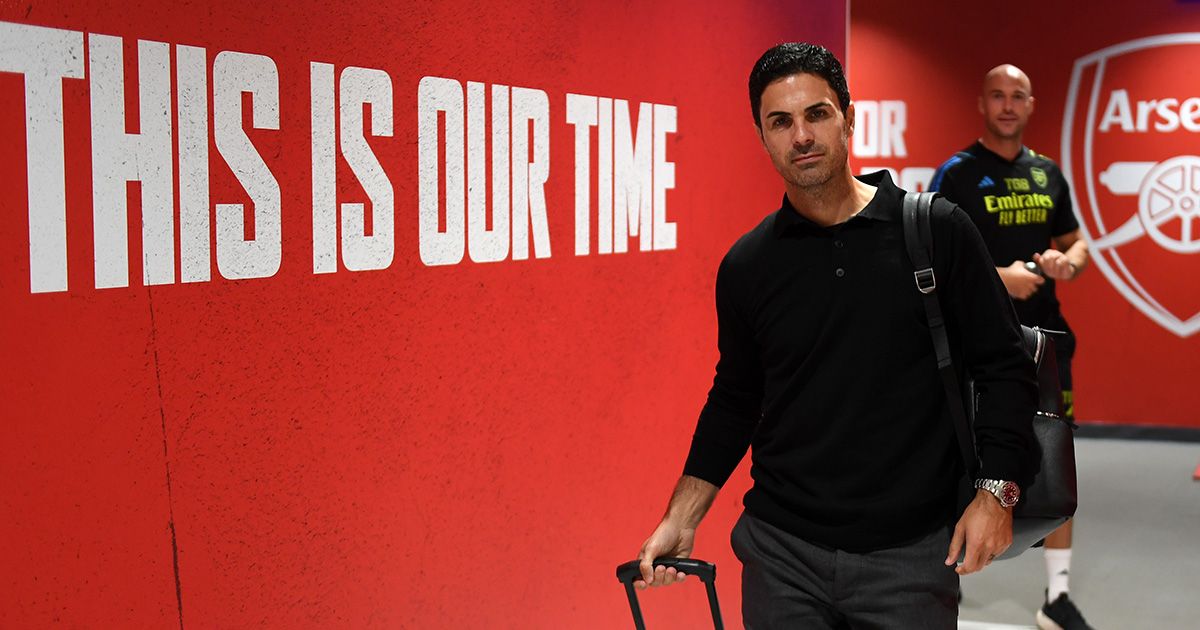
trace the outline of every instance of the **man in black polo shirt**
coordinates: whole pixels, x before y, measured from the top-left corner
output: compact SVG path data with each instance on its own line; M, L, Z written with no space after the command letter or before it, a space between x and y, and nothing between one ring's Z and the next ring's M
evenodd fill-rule
M981 387L975 432L982 461L981 480L966 480L923 308L905 248L900 217L903 194L883 172L854 179L846 159L855 116L840 63L827 49L806 44L784 44L767 51L754 67L749 80L751 107L762 143L786 185L781 207L736 242L721 263L716 280L719 360L712 388L698 421L687 461L663 519L642 547L642 586L672 584L682 576L651 562L658 557L691 555L696 528L725 481L751 446L753 484L731 541L743 565L743 616L747 628L955 628L959 575L980 570L1011 543L1011 508L987 490L972 491L970 482L1025 485L1034 465L1030 423L1036 397L1032 360L1023 352L1015 315L976 229L962 211L942 202L933 207L934 268L955 354ZM955 560L965 546L964 562L955 568Z
M1023 131L1035 106L1029 78L1016 66L1005 64L988 71L978 105L985 122L982 138L944 163L936 172L929 187L963 208L979 228L1022 324L1067 332L1054 340L1065 415L1074 419L1071 365L1076 339L1062 314L1055 290L1056 281L1073 281L1088 263L1088 248L1072 209L1069 186L1055 162L1026 148L1022 142ZM1045 539L1045 561L1048 578L1047 600L1037 614L1037 624L1044 629L1085 630L1089 627L1068 595L1068 579L1071 559L1072 521L1067 522Z

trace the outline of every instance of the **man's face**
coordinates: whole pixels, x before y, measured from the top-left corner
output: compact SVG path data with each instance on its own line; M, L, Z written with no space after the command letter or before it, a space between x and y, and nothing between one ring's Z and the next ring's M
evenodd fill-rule
M776 80L767 86L763 93L759 112L762 142L778 172L788 184L803 188L823 185L846 166L848 153L848 140L853 130L853 105L844 116L839 108L836 94L824 79L814 74L799 73Z
M1034 103L1028 79L1018 72L997 72L987 77L979 103L979 109L985 120L985 124L990 133L1001 139L1020 139L1033 110Z

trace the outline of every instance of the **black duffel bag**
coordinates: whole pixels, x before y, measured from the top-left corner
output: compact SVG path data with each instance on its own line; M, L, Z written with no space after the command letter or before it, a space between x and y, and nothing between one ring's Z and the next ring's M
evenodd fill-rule
M1022 326L1025 348L1036 363L1039 392L1039 408L1032 419L1033 431L1040 457L1040 466L1030 485L1022 490L1021 498L1013 510L1013 541L1008 550L996 559L1014 558L1035 545L1074 515L1077 507L1077 483L1073 436L1074 425L1062 416L1061 392L1052 337L1044 330ZM936 294L936 281L932 267L930 212L935 193L906 193L903 206L903 225L905 240L918 288L921 292L947 398L969 479L974 479L980 466L971 425L975 413L974 405L964 405L964 395L953 366L947 334ZM973 382L968 382L966 400L975 401Z

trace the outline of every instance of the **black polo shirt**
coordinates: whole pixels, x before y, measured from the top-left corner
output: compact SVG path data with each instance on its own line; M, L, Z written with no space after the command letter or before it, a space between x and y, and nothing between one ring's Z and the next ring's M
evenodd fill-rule
M784 196L783 206L736 242L721 263L716 280L719 362L706 405L700 414L684 473L722 486L751 445L753 488L745 495L745 508L757 517L816 544L853 552L904 544L952 521L962 469L922 304L904 246L901 218L902 191L881 171L858 179L878 187L872 202L845 223L823 228L799 215ZM932 213L937 281L958 366L968 366L982 392L976 430L984 477L1028 482L1033 440L1029 421L1037 400L1033 361L1024 353L1013 308L976 229L961 209L939 202Z

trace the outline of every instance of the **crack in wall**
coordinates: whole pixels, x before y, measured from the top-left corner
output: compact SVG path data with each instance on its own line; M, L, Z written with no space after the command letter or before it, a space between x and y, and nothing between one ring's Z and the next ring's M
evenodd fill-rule
M173 510L173 503L172 484L164 404L158 353L156 327L151 290L147 289L147 293L149 304L151 327L151 341L155 371L155 375L159 406L168 499L168 522L170 533L176 598L180 630L184 629L182 594L177 538Z

